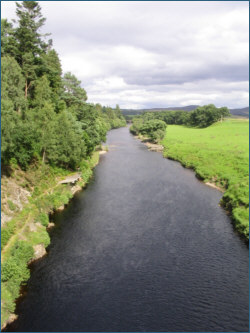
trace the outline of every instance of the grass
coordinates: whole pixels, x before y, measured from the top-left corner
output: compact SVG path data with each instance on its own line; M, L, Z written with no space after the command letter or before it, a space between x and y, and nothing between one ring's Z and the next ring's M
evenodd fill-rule
M9 208L11 211L15 211L17 208L15 204L10 200L8 200L8 204Z
M198 177L206 182L210 182L225 190L221 203L225 208L231 212L235 228L249 240L249 121L240 119L228 119L223 122L219 122L207 128L202 129L185 127L176 125L169 125L163 142L164 148L164 156L181 162L186 167L194 169Z
M45 165L39 167L35 170L30 170L25 173L26 182L28 187L33 187L33 192L28 204L5 225L1 230L1 286L2 290L1 303L1 327L6 323L15 310L15 299L19 296L20 288L28 280L29 276L28 262L34 258L34 246L42 244L45 248L49 245L50 241L49 235L46 228L49 222L48 214L63 205L67 204L72 196L71 187L67 185L58 184L58 182L73 173L66 170L50 167ZM98 163L99 157L99 153L95 151L90 159L83 161L81 166L82 180L77 184L83 187L87 184L93 173L92 168ZM12 201L8 199L8 205L11 206Z

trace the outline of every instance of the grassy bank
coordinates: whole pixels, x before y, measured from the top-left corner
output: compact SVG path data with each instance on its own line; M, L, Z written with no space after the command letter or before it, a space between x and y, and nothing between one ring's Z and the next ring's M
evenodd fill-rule
M81 178L77 184L72 187L70 184L59 184L59 181L71 175L69 171L44 165L34 166L24 173L18 169L13 171L11 178L13 182L18 182L28 190L31 194L28 199L28 203L24 206L22 210L16 213L11 220L4 224L1 230L1 261L2 265L1 272L1 288L2 292L1 303L1 328L9 321L14 320L15 300L19 297L20 291L20 287L25 284L29 277L28 263L41 257L46 253L45 248L49 245L50 241L49 235L47 229L49 222L48 214L68 203L74 192L87 184L93 173L92 169L98 162L100 153L96 152L88 160L82 161L79 172L81 172Z
M169 125L163 142L164 148L164 156L179 161L186 167L194 169L198 177L206 182L210 182L225 190L222 200L223 206L232 213L235 228L249 240L249 120L231 119L223 122L219 122L207 128L202 129L185 127L176 125Z

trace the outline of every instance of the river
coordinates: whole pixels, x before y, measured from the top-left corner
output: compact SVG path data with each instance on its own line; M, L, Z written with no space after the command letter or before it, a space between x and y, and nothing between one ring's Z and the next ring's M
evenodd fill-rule
M77 194L65 210L55 215L56 226L51 235L52 240L47 256L33 265L31 278L28 284L26 297L18 304L17 312L20 317L9 327L9 331L35 332L72 331L88 332L125 331L175 332L179 331L248 331L249 302L248 247L233 230L231 221L219 204L222 194L199 181L191 170L185 169L177 162L164 159L160 153L148 151L146 146L133 137L127 127L109 131L107 143L111 146L108 153L101 156L99 164L95 170L93 179L85 190Z

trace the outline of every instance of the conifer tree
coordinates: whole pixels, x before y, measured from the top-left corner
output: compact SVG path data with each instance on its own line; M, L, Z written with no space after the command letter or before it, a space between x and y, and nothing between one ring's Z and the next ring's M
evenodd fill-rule
M18 19L18 26L15 31L15 37L18 45L17 50L16 59L20 65L23 71L26 80L25 85L25 95L26 99L33 82L36 78L39 66L41 61L40 59L41 55L45 53L49 46L49 44L45 40L46 35L42 35L40 32L41 27L43 26L46 19L42 16L41 12L41 8L37 1L24 1L21 3L15 2L17 7L16 12Z

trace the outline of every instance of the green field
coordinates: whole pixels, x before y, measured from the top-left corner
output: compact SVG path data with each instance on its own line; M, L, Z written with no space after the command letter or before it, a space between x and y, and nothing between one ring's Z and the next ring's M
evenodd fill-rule
M185 127L176 125L168 125L166 135L163 141L164 149L164 156L179 161L186 167L193 168L198 176L206 182L211 182L225 190L222 200L222 204L227 210L231 212L235 228L249 240L249 121L241 119L230 119L223 122L219 122L207 128L202 129Z

